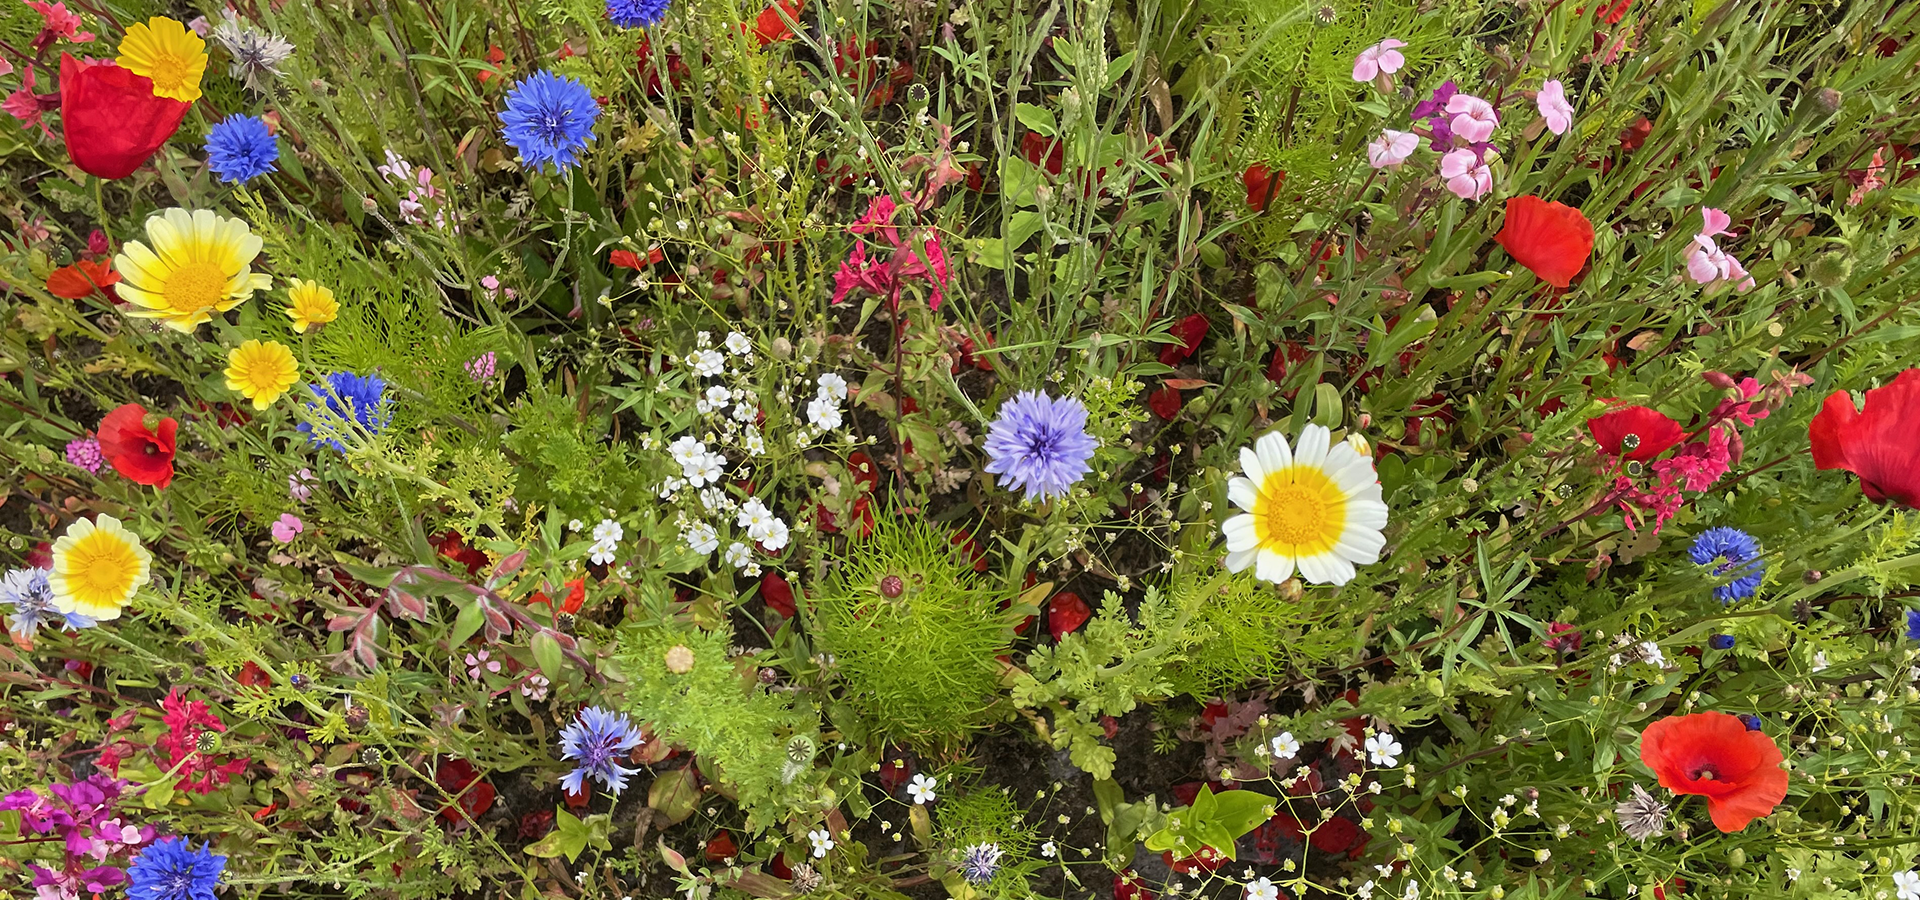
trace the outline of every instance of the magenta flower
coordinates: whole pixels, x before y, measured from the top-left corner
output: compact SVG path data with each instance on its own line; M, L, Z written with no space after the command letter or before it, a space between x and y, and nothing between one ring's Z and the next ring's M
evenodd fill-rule
M97 438L89 436L69 442L65 448L66 459L72 464L93 474L98 474L104 461Z
M1536 96L1536 106L1546 122L1546 127L1555 135L1562 135L1571 127L1573 114L1572 106L1566 97L1563 84L1557 80L1547 80Z
M1488 141L1499 122L1498 114L1487 100L1466 94L1455 94L1446 102L1445 111L1452 117L1449 123L1452 134L1462 137L1471 144Z
M1399 71L1405 64L1405 57L1397 50L1409 45L1396 39L1388 38L1362 51L1356 56L1352 72L1353 79L1357 82L1369 82L1382 73L1390 74Z
M1476 200L1491 192L1492 182L1490 169L1472 148L1457 148L1446 153L1442 158L1440 166L1440 175L1445 179L1448 190L1464 200Z
M1376 169L1400 166L1415 152L1420 142L1419 135L1412 132L1405 132L1388 129L1368 145L1368 154L1369 164Z
M304 531L304 524L301 519L290 513L283 513L270 527L274 540L283 544L292 542L295 537Z

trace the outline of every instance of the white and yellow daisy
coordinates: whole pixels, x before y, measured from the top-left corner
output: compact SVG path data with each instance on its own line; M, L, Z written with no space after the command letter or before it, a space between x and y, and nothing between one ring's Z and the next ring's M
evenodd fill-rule
M52 546L52 571L49 576L55 608L63 613L84 615L99 621L116 620L140 587L150 581L151 555L141 544L140 538L112 516L100 513L95 520L78 519Z
M1345 443L1331 445L1329 429L1309 424L1303 433L1296 453L1281 433L1269 433L1239 454L1246 477L1233 477L1227 490L1230 501L1245 512L1226 521L1223 526L1228 551L1226 567L1236 573L1253 566L1258 579L1276 583L1285 582L1297 568L1302 578L1311 583L1343 585L1355 576L1355 565L1376 563L1385 543L1381 530L1389 517L1371 459Z

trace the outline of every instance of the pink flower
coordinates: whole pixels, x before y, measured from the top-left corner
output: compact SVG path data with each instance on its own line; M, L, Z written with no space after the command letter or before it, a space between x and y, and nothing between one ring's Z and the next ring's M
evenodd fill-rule
M282 544L291 543L296 536L304 531L304 524L302 520L290 513L283 513L270 527L274 540Z
M1372 81L1376 76L1382 73L1390 74L1399 71L1405 64L1405 57L1398 52L1398 48L1407 47L1405 43L1396 39L1389 38L1362 51L1356 56L1352 73L1353 80L1360 82Z
M72 464L93 474L98 474L104 461L98 440L93 437L84 437L70 442L66 445L65 452L66 459Z
M289 497L296 502L304 502L310 498L312 486L316 481L310 469L303 468L299 472L289 476Z
M21 122L23 128L39 126L47 138L52 139L52 133L42 117L45 112L59 108L59 94L38 95L34 93L35 75L33 67L29 65L24 71L22 77L22 87L10 93L0 104L0 108Z
M1446 153L1441 160L1440 174L1446 181L1447 188L1461 199L1476 200L1492 191L1491 170L1471 148L1457 148Z
M1555 135L1562 135L1572 126L1573 108L1566 97L1563 84L1557 80L1547 80L1536 96L1536 106L1546 122L1546 127Z
M1884 154L1885 148L1877 148L1869 165L1855 189L1851 192L1847 201L1847 206L1851 207L1859 205L1868 193L1886 186L1884 178L1885 168Z
M78 15L66 9L64 2L48 3L43 0L27 0L26 5L38 12L43 20L43 27L32 43L36 52L51 46L58 38L77 43L92 42L95 38L95 34L78 31L82 21Z
M1709 285L1722 281L1731 282L1740 293L1755 287L1755 281L1736 258L1719 247L1712 237L1719 235L1732 236L1728 228L1731 223L1730 217L1721 210L1710 208L1703 208L1704 230L1696 235L1686 257L1686 266L1689 277L1698 284Z
M1368 145L1368 157L1370 165L1375 168L1385 168L1398 166L1405 162L1418 147L1420 140L1419 135L1411 132L1404 132L1388 129Z
M1700 235L1710 237L1723 235L1734 236L1730 229L1731 221L1730 216L1721 210L1713 208L1703 208L1704 227Z
M481 679L483 670L489 673L498 673L502 670L500 660L489 659L489 650L482 649L476 653L469 653L465 655L465 659L470 677L475 680Z
M1450 124L1451 132L1471 143L1487 142L1500 120L1492 105L1483 99L1467 94L1456 94L1447 101L1445 111L1453 116Z

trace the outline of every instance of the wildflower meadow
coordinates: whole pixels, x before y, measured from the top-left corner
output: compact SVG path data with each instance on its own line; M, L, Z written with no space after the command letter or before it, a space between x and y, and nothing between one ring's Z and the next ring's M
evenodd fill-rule
M0 0L0 891L32 900L934 900L1920 899L1920 618L1920 4L1901 0L545 0Z

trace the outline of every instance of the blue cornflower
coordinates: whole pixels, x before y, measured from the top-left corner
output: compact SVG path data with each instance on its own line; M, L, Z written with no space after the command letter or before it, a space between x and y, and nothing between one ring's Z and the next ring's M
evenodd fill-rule
M176 837L170 837L148 846L134 860L127 873L131 880L127 890L130 900L215 900L214 890L224 870L227 856L212 854L208 846L204 846L198 851L191 849L187 842Z
M213 126L209 131L205 148L209 167L225 181L243 183L255 177L276 171L275 163L279 156L279 148L265 121L259 117L234 115Z
M306 404L310 414L320 415L324 406L324 415L336 429L344 429L346 423L352 423L376 434L385 428L390 418L385 399L386 382L377 375L357 376L344 371L326 375L326 383L309 385L324 402ZM297 429L308 434L313 444L326 444L344 453L346 449L339 439L314 435L311 422L301 422Z
M1713 595L1724 603L1754 596L1765 574L1765 562L1756 558L1760 552L1757 541L1750 535L1737 529L1725 527L1715 527L1702 532L1696 539L1689 551L1690 558L1698 565L1718 564L1713 571L1715 575L1722 576L1737 572L1739 576L1729 583L1715 587Z
M606 0L606 11L609 21L617 27L626 28L644 27L656 24L663 19L669 5L669 0Z
M1762 729L1762 721L1759 716L1752 714L1741 714L1736 717L1744 724L1748 731L1758 732Z
M562 778L562 784L570 794L584 791L584 780L590 776L600 781L617 797L624 788L628 776L638 771L619 766L615 761L644 741L641 729L632 724L627 716L596 707L581 709L578 718L561 731L561 758L577 761L577 768Z
M1000 476L998 483L1006 487L1023 489L1028 500L1062 495L1092 469L1089 462L1099 445L1086 431L1088 412L1083 403L1073 398L1053 399L1034 391L1022 392L1002 406L983 444L990 460L984 471Z
M507 109L499 116L504 124L503 139L518 150L522 163L539 169L551 164L557 171L576 165L580 153L592 137L592 129L601 109L586 87L580 82L541 70L515 84L507 98Z
M1728 650L1735 646L1736 640L1733 635L1723 634L1715 634L1710 636L1708 644L1710 648L1716 650Z
M37 568L13 569L0 578L0 603L12 605L10 631L23 638L31 638L43 624L54 618L60 619L67 630L71 631L94 626L96 622L93 618L76 613L61 613L54 605L48 570Z
M1913 640L1920 641L1920 610L1913 610L1909 609L1906 614L1907 623L1906 628L1906 635L1908 639Z
M992 881L997 873L1004 852L994 843L982 843L970 846L965 849L960 865L963 876L970 884L982 885Z

